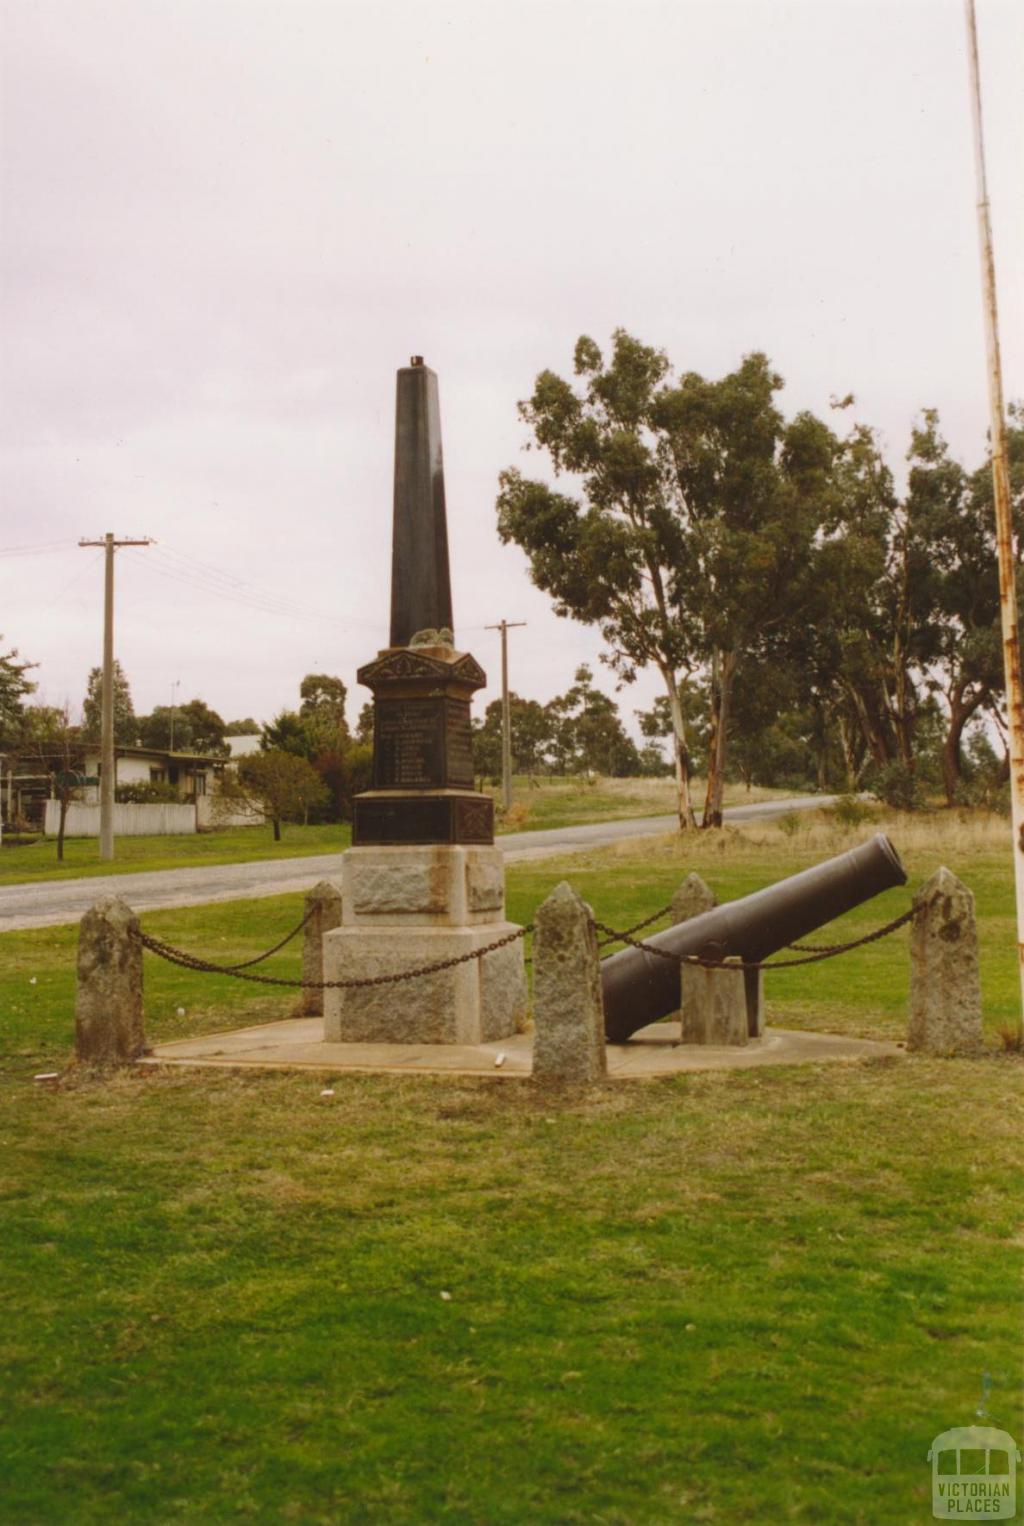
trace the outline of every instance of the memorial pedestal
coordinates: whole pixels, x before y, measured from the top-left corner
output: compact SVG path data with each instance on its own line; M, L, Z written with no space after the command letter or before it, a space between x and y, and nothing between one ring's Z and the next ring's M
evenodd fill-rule
M416 969L470 953L518 930L504 918L504 859L499 848L433 845L412 846L379 845L351 848L343 858L343 925L323 937L324 979L359 980ZM518 939L500 949L435 974L377 986L324 991L324 1036L329 1042L480 1043L507 1037L524 1027L527 1004L523 941Z
M373 782L354 802L353 847L344 855L342 926L323 937L324 980L367 980L462 958L520 930L504 920L504 858L493 845L493 802L474 788L470 702L487 678L472 655L454 649L437 377L417 356L398 373L390 642L357 676L374 694ZM500 948L433 973L390 983L324 991L324 1036L328 1041L475 1044L509 1037L525 1024L527 1001L522 937Z

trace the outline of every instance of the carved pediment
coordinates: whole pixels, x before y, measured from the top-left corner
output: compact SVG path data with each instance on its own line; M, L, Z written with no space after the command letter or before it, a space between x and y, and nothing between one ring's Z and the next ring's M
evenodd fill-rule
M452 669L452 676L457 677L460 681L473 684L474 688L483 687L486 683L486 675L484 671L472 656L468 653L461 656Z
M456 682L478 688L486 684L486 675L471 654L452 652L451 658L428 655L425 649L396 648L387 651L374 661L361 667L357 673L358 682L371 688L380 683L422 678L442 683Z

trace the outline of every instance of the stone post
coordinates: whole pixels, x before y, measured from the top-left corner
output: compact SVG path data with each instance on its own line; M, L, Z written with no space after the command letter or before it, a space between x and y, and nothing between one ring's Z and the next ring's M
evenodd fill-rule
M138 919L123 899L115 897L100 899L81 919L78 945L75 1020L77 1058L88 1064L116 1064L134 1060L146 1050L143 1022L143 984L142 949Z
M692 871L675 892L671 902L670 915L672 925L687 921L696 916L715 908L718 904L715 894L702 878Z
M309 918L304 929L302 980L319 981L324 980L323 947L323 934L340 926L342 922L342 895L340 889L330 881L322 880L307 893L305 900L305 911ZM324 1010L324 993L322 989L308 987L301 990L295 1015L322 1015Z
M533 952L534 972L534 1017L533 1078L540 1083L583 1086L601 1081L606 1074L603 1004L598 951L592 911L566 882L560 883L536 912Z
M907 1050L938 1056L976 1055L983 1051L977 935L973 893L947 868L941 866L915 897L911 939L910 1005Z
M709 969L693 964L681 966L680 986L681 1034L683 1043L710 1045L746 1045L749 1035L760 1035L760 973L737 970ZM714 909L718 903L714 893L698 874L692 872L677 890L671 904L671 917L674 925Z

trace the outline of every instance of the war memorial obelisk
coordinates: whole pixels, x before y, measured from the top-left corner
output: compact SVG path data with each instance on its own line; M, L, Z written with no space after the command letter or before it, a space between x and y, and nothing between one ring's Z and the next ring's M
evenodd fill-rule
M517 930L505 920L503 855L493 842L493 801L473 789L469 699L487 680L473 657L454 648L437 377L418 356L397 374L396 431L390 645L357 674L374 695L373 787L356 798L352 847L343 857L342 926L324 936L324 979L353 980L420 968L473 952ZM527 1005L522 939L441 972L394 984L324 991L324 1037L328 1041L473 1044L507 1037L523 1025Z

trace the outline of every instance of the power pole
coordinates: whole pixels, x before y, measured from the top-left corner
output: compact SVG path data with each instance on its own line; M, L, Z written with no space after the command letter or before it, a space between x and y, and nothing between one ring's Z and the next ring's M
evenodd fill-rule
M101 728L100 817L100 859L111 862L114 857L113 815L116 767L114 737L113 674L114 657L113 648L114 557L116 549L128 546L148 546L151 538L118 540L109 532L100 540L79 540L80 547L103 547L105 554L104 638L103 659Z
M176 690L180 685L180 679L173 682L171 686L170 730L169 741L169 749L172 753L174 749L174 739L176 696Z
M965 0L977 194L978 227L981 258L991 424L992 463L1000 594L1000 604L1009 735L1011 810L1016 897L1018 963L1020 972L1022 1008L1021 1026L1024 1033L1024 692L1022 684L1008 462L999 339L994 258L984 151L979 61L974 0Z
M507 633L509 629L523 627L528 622L509 622L503 619L498 623L484 628L500 630L502 647L502 757L503 803L506 812L511 808L512 799L511 718L508 679L508 664Z

